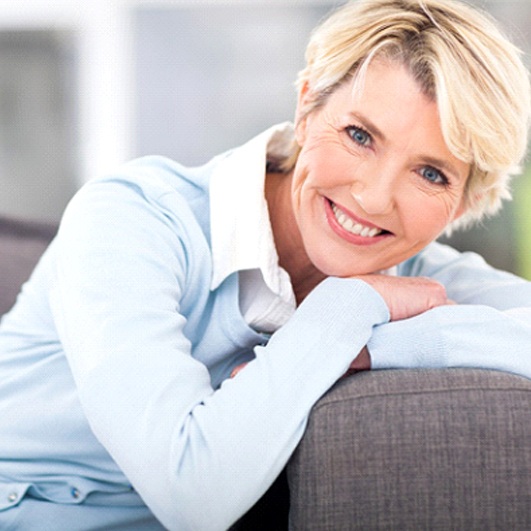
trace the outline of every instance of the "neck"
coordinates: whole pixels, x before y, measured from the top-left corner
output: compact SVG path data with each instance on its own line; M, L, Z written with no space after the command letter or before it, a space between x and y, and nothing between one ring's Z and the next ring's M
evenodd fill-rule
M290 276L297 303L300 304L312 289L325 278L324 274L315 267L307 256L294 214L291 198L291 188L292 174L268 173L266 177L265 193L276 247L279 258L279 264Z

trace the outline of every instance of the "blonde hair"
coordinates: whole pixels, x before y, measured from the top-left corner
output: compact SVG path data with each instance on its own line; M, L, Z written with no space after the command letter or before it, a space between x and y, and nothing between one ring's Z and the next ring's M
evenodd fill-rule
M529 75L522 62L520 50L507 39L490 16L455 0L356 0L348 3L334 13L313 32L306 53L307 65L299 74L297 83L300 90L306 84L313 97L311 105L303 111L309 113L326 102L328 96L351 76L361 74L374 57L383 57L399 61L407 67L418 82L424 93L437 102L443 135L452 155L472 165L464 197L468 211L451 228L466 225L498 210L503 199L509 199L509 178L518 171L526 150L530 110L530 94ZM298 155L296 150L287 165L293 165Z

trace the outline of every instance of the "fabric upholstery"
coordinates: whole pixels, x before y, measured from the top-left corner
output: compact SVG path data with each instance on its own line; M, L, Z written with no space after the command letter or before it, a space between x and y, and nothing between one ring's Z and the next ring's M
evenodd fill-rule
M0 216L0 316L10 309L15 301L21 285L29 276L36 263L57 230L56 226L51 223L19 220Z
M340 382L314 408L307 431L289 466L288 473L291 495L290 529L297 530L448 530L531 529L531 382L523 378L499 372L470 369L447 370L402 370L361 373Z

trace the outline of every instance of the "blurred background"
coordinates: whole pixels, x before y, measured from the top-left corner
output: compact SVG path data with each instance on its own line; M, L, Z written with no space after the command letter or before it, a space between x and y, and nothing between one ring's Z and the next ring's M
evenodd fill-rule
M163 154L187 164L201 164L217 153L239 144L276 122L292 119L296 99L294 85L297 72L304 65L304 49L312 28L332 9L344 2L327 0L37 0L2 0L0 7L0 214L32 219L57 221L70 197L87 179L110 171L128 159L147 154ZM494 265L531 278L531 174L529 170L513 184L514 199L501 214L469 232L455 234L450 241L458 248L479 251ZM471 2L494 14L506 31L525 52L528 66L531 49L531 0L476 0Z

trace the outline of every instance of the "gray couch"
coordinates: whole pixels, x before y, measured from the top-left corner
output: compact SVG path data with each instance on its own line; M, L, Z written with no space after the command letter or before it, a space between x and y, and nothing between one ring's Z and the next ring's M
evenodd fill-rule
M359 374L339 383L314 408L307 431L288 468L291 497L290 521L294 530L398 530L479 530L531 530L531 381L512 375L492 371L458 369L454 370L378 371Z
M320 530L531 530L531 380L493 371L457 370L377 371L357 374L341 381L318 402L311 415L306 434L287 468L289 488L289 521L291 529L303 531ZM18 221L0 217L0 316L11 307L21 284L28 276L56 230L55 225ZM234 529L282 529L287 525L280 515L287 505L287 491L281 482L267 503L262 502L236 525Z

